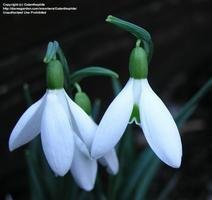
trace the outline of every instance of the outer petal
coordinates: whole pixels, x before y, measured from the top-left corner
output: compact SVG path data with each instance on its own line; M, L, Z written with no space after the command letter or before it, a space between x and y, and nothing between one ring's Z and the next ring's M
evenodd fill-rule
M119 164L115 149L112 149L111 151L104 155L104 157L100 158L99 161L102 165L107 167L108 174L109 173L114 175L118 173L119 168Z
M77 134L74 134L74 137L75 143L81 153L82 153L86 156L90 158L90 152L87 146L80 138L80 137L77 136Z
M77 146L76 147L75 149L73 161L71 167L71 172L75 180L79 186L80 187L85 190L88 191L92 190L94 186L97 172L97 164L96 160L92 160L88 157L86 156L79 150Z
M55 93L58 90L48 91L46 99L45 107L43 113L41 124L41 136L43 149L48 162L53 171L57 174L61 176L65 175L67 173L71 166L73 155L74 148L74 144L73 135L74 133L70 125L68 117L66 114Z
M134 80L130 79L123 89L118 95L112 102L106 111L96 131L94 140L92 145L91 154L94 158L99 158L103 156L113 148L118 142L123 134L126 128L129 121L133 106L133 90L132 92L133 81Z
M172 167L177 168L181 165L182 150L182 146L179 132L175 123L170 113L159 97L155 94L149 85L146 79L142 81L142 92L140 102L139 111L140 109L141 124L144 134L150 146L159 158L168 165Z
M40 126L41 118L43 107L45 95L41 98L41 99L32 105L26 110L17 123L12 132L9 139L9 147L10 151L11 151L27 143L37 136L39 134L40 130Z
M76 131L81 139L85 142L89 149L91 148L91 146L94 136L97 126L93 120L92 121L91 117L86 114L81 107L79 107L76 103L71 100L67 94L66 93L66 97L68 101L70 109L71 113L70 111L73 121L73 126Z

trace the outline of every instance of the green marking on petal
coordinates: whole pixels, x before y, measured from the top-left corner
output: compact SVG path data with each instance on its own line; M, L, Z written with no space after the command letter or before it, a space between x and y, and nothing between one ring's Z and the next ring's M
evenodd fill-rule
M138 125L140 124L140 117L139 108L137 104L134 104L132 113L131 114L129 122L130 124L134 122Z

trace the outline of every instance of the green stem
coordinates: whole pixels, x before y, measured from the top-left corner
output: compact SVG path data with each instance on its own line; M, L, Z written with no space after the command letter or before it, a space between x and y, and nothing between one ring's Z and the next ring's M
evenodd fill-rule
M80 82L83 78L93 76L108 76L114 78L118 78L118 74L113 71L106 68L96 66L92 66L90 67L86 67L79 70L71 74L69 78L70 82L70 83L74 84L76 82Z
M57 50L57 54L59 58L60 62L61 61L64 71L65 81L64 85L65 83L65 88L71 88L70 75L70 69L68 65L68 63L64 54L61 48L60 49L60 45Z
M75 82L74 85L77 90L77 91L81 93L82 91L82 90L79 84Z
M198 92L185 104L179 112L176 118L175 118L177 125L178 123L179 128L185 121L187 119L192 115L194 111L197 106L197 104L206 93L212 89L212 78L210 78Z
M111 15L109 15L106 19L107 22L111 23L124 30L130 33L136 37L137 39L141 39L143 43L145 51L146 51L148 58L148 62L150 62L152 57L153 51L153 43L150 35L148 31L147 31L141 27L138 26L134 24L123 20L118 18Z
M141 39L138 39L136 42L136 47L140 47L141 43Z

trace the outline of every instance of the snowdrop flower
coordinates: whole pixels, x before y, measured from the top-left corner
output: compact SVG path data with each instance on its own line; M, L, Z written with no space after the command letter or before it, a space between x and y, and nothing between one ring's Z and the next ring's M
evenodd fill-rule
M47 160L51 168L57 175L62 176L66 174L70 170L75 180L81 188L88 191L93 189L96 177L97 169L97 165L96 160L90 158L89 147L91 144L96 129L96 125L88 115L74 102L68 96L63 88L63 71L61 63L57 60L52 60L47 67L47 91L41 99L29 107L20 118L13 130L9 139L9 149L11 151L27 143L41 133L42 146ZM109 155L113 156L108 158L107 154L105 155L107 160L106 164L115 173L117 163L115 159L116 155L113 150Z
M75 101L79 106L80 107L75 106L75 112L79 114L75 116L76 125L78 126L77 130L79 131L79 135L81 135L81 137L85 139L85 142L87 146L88 150L85 151L90 151L97 127L96 123L95 123L89 115L91 114L91 105L90 100L86 93L82 92L80 87L78 85L78 91L75 96ZM118 173L119 165L118 160L115 149L113 147L113 149L108 152L107 152L99 159L98 160L101 164L107 168L108 173L114 175ZM88 114L86 116L83 111L84 111Z
M147 81L148 67L147 56L143 48L137 43L135 48L132 50L129 63L130 79L122 90L112 102L106 111L98 126L92 146L91 154L94 158L98 158L115 146L118 142L126 129L128 122L132 123L133 121L142 128L147 141L152 149L159 158L168 165L175 168L181 167L182 145L178 129L170 113L159 97L154 92Z
M14 128L9 139L9 147L10 151L11 151L27 143L37 136L41 131L41 138L43 150L47 160L52 170L58 175L62 176L66 174L70 168L74 152L74 131L69 120L67 112L68 108L65 104L64 98L59 98L59 95L63 89L63 74L62 67L59 61L55 60L49 63L47 67L47 90L43 97L35 103L28 108L21 117Z

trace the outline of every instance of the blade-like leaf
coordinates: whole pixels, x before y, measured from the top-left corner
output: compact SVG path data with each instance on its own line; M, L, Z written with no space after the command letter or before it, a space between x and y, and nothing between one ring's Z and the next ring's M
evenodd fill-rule
M110 193L110 199L117 199L121 191L123 192L123 184L125 181L126 176L129 172L131 168L131 167L129 164L130 162L131 164L134 157L133 137L131 126L128 126L126 132L121 141L120 144L117 145L117 152L119 160L120 165L119 163L120 169L119 167L119 172L114 178L110 179L110 180L109 184L111 188Z
M41 183L40 179L39 181L39 176L35 167L34 155L31 154L30 151L26 151L25 154L27 162L29 173L30 182L31 198L33 200L43 200L47 199L45 197Z
M210 78L197 93L193 95L193 96L181 109L177 115L175 119L176 122L178 126L182 126L182 125L193 113L197 107L199 102L202 98L203 97L211 90L212 90L212 78Z
M196 109L198 105L196 104L190 107L187 110L184 114L185 115L178 115L175 117L175 121L178 127L178 128L182 128L183 125L189 118L194 112Z
M91 67L87 67L77 71L70 75L70 79L71 83L79 82L84 78L92 76L108 76L114 78L118 78L118 74L113 71L102 67L97 66L93 66Z
M178 182L179 178L179 174L177 173L173 175L164 188L160 194L158 198L158 200L165 200L169 199L168 196L174 189Z
M140 180L141 180L136 189L135 194L135 200L145 200L146 194L149 189L149 187L153 179L161 164L161 161L160 163L159 159L156 158L154 159L149 163L148 172L149 173L145 173Z
M123 191L122 199L125 200L129 199L132 194L133 191L137 185L139 181L143 179L143 175L144 176L146 171L148 171L150 164L155 157L151 149L148 147L141 153L139 157L135 163L132 168L132 172L129 177L127 183L127 184L124 190Z

